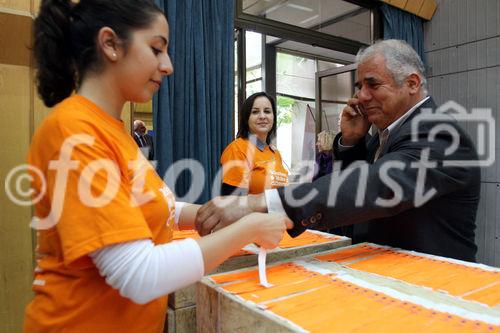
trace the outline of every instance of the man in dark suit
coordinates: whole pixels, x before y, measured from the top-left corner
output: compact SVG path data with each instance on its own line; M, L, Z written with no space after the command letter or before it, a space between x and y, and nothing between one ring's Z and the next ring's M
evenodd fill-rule
M143 153L145 157L149 160L154 160L154 149L153 140L152 136L146 133L147 130L144 122L140 120L135 120L133 124L133 129L134 131L133 136L135 141Z
M199 209L197 219L197 229L203 234L226 225L235 219L252 211L285 212L295 224L290 232L293 237L308 228L323 229L353 224L353 242L367 241L432 254L475 262L477 248L474 242L475 218L480 194L480 172L478 167L469 166L478 160L475 148L465 132L453 121L433 118L422 110L436 107L431 97L427 95L423 64L414 50L402 41L388 40L377 43L358 53L357 92L344 109L341 118L341 131L334 140L335 163L336 171L311 183L296 185L277 190L267 191L264 195L241 198L216 198ZM373 137L368 133L372 124L377 128Z

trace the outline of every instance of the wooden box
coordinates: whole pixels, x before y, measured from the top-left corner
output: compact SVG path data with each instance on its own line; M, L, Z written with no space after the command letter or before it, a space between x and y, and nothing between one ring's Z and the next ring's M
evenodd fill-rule
M286 235L278 248L269 251L267 255L267 263L271 263L281 261L314 253L318 253L341 247L350 245L351 241L349 238L330 234L318 231L309 230L298 237L292 238ZM175 331L174 327L194 327L188 321L197 322L194 314L196 303L196 285L192 285L169 295L169 308L168 323L169 333L180 332L195 332L189 330ZM226 272L246 267L257 265L257 256L258 248L254 245L246 247L220 265L214 273ZM199 237L195 231L178 231L174 233L174 240L180 240L188 237L195 238ZM193 314L191 317L186 315L177 315L178 311L188 312Z
M205 277L197 286L197 332L402 332L500 332L500 269L483 265L396 249L367 243L269 265L267 271L269 283L274 284L270 289L259 285L257 271L255 267Z

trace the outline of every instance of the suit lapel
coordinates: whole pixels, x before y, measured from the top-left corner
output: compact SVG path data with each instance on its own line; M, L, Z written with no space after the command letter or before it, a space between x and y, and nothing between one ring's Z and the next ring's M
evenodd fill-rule
M374 161L375 154L379 146L379 135L377 130L377 133L370 138L367 144L367 149L368 153L367 158L367 162L371 163L375 162Z

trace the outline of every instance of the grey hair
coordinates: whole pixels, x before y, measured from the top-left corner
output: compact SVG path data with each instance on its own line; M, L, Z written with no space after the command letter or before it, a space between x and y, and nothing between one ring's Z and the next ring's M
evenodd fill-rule
M384 57L387 69L391 74L398 85L401 86L409 75L415 73L419 75L421 79L421 87L424 94L428 94L427 87L427 80L425 76L425 67L420 57L414 49L408 44L405 41L393 39L381 40L376 42L372 45L360 50L356 56L356 62L359 64L376 55L380 55Z

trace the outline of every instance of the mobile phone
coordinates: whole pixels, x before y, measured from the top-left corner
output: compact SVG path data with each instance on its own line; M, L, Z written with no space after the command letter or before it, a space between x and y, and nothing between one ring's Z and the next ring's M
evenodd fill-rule
M354 105L354 107L353 107L357 114L362 117L365 117L365 115L362 109L363 108L358 105ZM357 91L353 94L353 98L358 98L357 93L358 93Z

